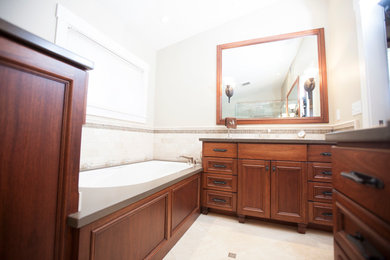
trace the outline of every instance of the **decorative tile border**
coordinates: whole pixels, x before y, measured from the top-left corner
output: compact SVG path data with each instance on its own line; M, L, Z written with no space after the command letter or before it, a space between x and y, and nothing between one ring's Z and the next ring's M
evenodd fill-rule
M303 130L308 134L325 134L336 131L352 130L358 128L355 126L359 123L354 120L339 124L316 127L290 127L275 128L269 127L245 128L231 129L230 133L233 134L295 134ZM175 128L153 129L144 127L126 126L121 126L104 124L96 123L88 123L83 126L89 128L103 129L124 131L157 134L225 134L229 131L225 128L220 127L200 128Z
M154 133L154 130L146 128L135 127L123 126L110 125L104 124L92 123L88 123L83 126L83 127L90 128L102 129L115 130L124 131L135 132L150 133Z

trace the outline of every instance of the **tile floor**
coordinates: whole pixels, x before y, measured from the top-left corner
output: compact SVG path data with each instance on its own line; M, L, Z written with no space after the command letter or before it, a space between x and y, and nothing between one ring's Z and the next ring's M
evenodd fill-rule
M327 232L310 229L307 230L306 234L298 234L294 226L288 226L264 222L257 220L246 220L245 224L239 224L237 218L233 217L210 213L207 215L200 215L200 216L166 256L164 260L231 260L236 259L240 260L283 259L303 259L312 260L333 259L333 238L331 233ZM235 254L235 259L234 256L228 257L229 253Z

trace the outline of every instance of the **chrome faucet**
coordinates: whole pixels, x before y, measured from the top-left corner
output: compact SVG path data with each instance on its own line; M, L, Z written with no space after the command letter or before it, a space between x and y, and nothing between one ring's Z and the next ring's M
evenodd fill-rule
M195 161L194 157L190 156L186 156L182 155L178 157L187 159L187 163L195 165L196 163L196 159Z

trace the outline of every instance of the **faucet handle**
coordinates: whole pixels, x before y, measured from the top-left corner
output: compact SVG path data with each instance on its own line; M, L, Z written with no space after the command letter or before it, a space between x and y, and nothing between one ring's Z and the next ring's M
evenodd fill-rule
M182 155L180 156L178 156L184 158L188 160L188 163L194 164L194 157L190 156L186 156Z

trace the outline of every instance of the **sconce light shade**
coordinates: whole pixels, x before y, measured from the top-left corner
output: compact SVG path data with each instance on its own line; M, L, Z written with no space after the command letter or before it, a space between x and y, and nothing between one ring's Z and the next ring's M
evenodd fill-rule
M307 91L309 96L309 100L310 98L311 100L312 92L315 88L315 83L314 78L309 78L305 81L304 86L305 91Z
M228 103L230 103L230 99L233 95L234 94L234 90L232 86L228 85L226 85L225 92L225 93L228 98Z

